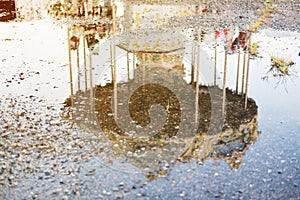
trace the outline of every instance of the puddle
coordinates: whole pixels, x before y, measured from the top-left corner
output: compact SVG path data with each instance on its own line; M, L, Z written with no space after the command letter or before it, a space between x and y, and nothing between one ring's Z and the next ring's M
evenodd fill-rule
M188 5L182 1L175 4L163 0L160 5L153 1L119 1L110 5L86 3L62 6L62 3L49 4L51 18L35 21L27 21L38 16L23 15L23 22L0 23L1 30L6 30L0 37L0 83L1 94L0 131L0 197L9 198L38 198L43 195L52 198L98 198L135 199L170 198L174 199L215 198L297 198L299 194L299 134L300 122L299 89L300 37L294 26L273 21L273 19L291 20L299 5L290 1L295 7L287 18L281 17L284 9L281 1L234 2L203 4L192 2ZM242 9L233 13L235 5Z

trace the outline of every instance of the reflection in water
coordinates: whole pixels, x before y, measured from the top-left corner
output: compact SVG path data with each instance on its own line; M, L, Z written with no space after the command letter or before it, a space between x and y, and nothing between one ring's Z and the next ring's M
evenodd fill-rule
M287 78L291 76L296 76L295 71L294 73L292 67L295 63L291 60L287 60L283 58L280 58L275 56L271 56L271 66L264 77L261 78L264 80L268 80L270 73L272 77L278 78L277 84L276 84L275 88L277 88L279 84L282 84L284 86L286 93L287 91L286 85L287 81Z
M124 13L126 19L123 25L124 31L120 33L110 41L97 46L100 40L110 35L103 35L104 25L99 24L79 25L84 27L83 34L70 38L69 51L80 49L79 37L83 36L84 52L86 43L90 51L89 58L90 69L86 68L86 59L84 65L86 90L81 92L79 84L77 93L71 92L71 103L67 103L72 108L71 117L78 125L96 135L98 140L92 142L101 143L100 150L95 144L95 150L101 152L105 149L111 151L113 157L123 158L125 163L129 163L143 171L148 171L147 177L151 179L166 175L170 166L177 162L186 162L196 159L202 163L207 159L224 159L232 169L237 169L241 164L243 156L251 144L256 141L258 136L257 123L257 107L255 102L247 97L247 89L249 69L249 58L246 51L248 43L245 32L240 32L232 44L225 43L225 54L223 80L222 84L217 84L216 56L224 56L217 52L217 45L215 40L215 61L212 68L201 46L207 32L198 30L194 42L188 39L176 30L162 30L159 23L162 19L160 14L156 15L156 22L148 22L147 12L141 12L148 7L125 5L129 8ZM233 52L237 50L240 57L240 50L244 50L242 88L241 95L226 88L226 79L227 55L230 48ZM92 56L102 56L110 58L110 66L99 73L111 74L111 80L104 80L105 84L99 84L94 78L94 71L100 71L92 63ZM118 26L114 10L112 8L112 20L109 24L109 34L114 34ZM188 10L189 6L179 5L177 12L170 13L171 17L179 12L185 15L193 14L193 10ZM123 66L127 64L126 78L120 79L124 72ZM89 73L90 86L87 90L87 70ZM157 5L146 5L153 10L159 9ZM186 56L192 58L191 62L185 62ZM119 48L126 56L118 55ZM121 60L125 57L120 67L117 59ZM76 25L72 29L75 35ZM238 71L240 66L240 58L238 64ZM103 75L99 79L106 79ZM134 18L135 23L129 19ZM108 68L111 72L105 72ZM105 46L109 43L109 47Z
M117 111L114 105L114 86L111 82L103 86L97 86L93 88L94 92L94 97L89 99L90 91L84 92L77 92L74 97L73 118L77 124L95 134L99 137L105 137L108 141L106 148L111 149L115 152L114 156L126 157L127 162L132 164L141 170L152 171L148 175L150 179L154 178L161 175L165 175L164 166L179 161L184 162L196 159L203 162L207 159L221 159L227 162L232 169L237 169L241 165L243 157L251 144L255 142L258 136L257 123L257 108L256 104L252 99L248 99L248 109L244 111L244 97L226 89L226 116L222 119L221 110L222 89L216 86L199 86L198 102L199 110L197 127L187 127L192 132L186 135L182 131L180 126L185 124L186 119L193 122L196 117L194 110L189 110L188 118L183 118L180 99L174 94L175 92L166 87L152 83L147 83L139 87L135 84L134 79L124 83L118 83L118 98L123 93L128 95L129 97L122 100L117 100ZM164 78L168 74L173 74L162 68L156 68L155 72L160 72L159 78ZM142 71L136 70L135 77L143 77ZM185 82L185 88L192 87L195 92L196 84L190 85ZM142 129L152 123L158 127ZM122 108L128 111L128 113L122 111ZM153 105L160 105L160 107L153 107ZM128 117L132 121L126 121ZM218 111L219 115L213 114ZM156 76L159 74L151 72ZM125 115L129 113L129 117Z

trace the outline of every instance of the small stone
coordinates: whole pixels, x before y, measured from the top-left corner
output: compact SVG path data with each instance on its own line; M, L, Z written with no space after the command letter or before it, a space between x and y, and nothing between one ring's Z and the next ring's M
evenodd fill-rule
M185 192L184 191L180 193L180 197L184 197L185 196Z
M71 174L73 172L73 168L70 167L68 170L68 173Z
M62 199L65 200L69 200L68 196L63 196Z
M25 77L24 73L20 73L19 76L20 80L24 80L25 78Z
M80 197L80 192L78 191L75 192L76 199L79 199Z
M62 188L60 188L56 189L53 193L54 194L58 194L62 192L63 191Z
M45 172L46 177L47 176L50 176L51 175L50 172L46 171L48 172Z

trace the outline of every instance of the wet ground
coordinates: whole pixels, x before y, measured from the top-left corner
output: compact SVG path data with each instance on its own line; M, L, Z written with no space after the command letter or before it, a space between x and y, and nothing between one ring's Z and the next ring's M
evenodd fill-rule
M109 118L94 119L99 115L103 115L101 107L91 108L90 91L77 93L85 101L76 101L86 110L70 110L63 104L70 94L66 29L54 25L47 21L0 24L0 30L7 30L0 37L0 79L1 85L0 108L0 197L6 199L192 199L298 199L300 195L300 155L300 108L299 104L300 70L300 32L286 31L275 31L271 29L264 29L254 35L252 41L259 42L260 57L250 60L249 97L249 106L254 105L256 109L237 124L230 124L221 135L206 130L207 117L199 116L203 121L195 137L163 139L147 140L143 137L138 143L134 132L121 138L111 133L109 120L113 115L113 106L107 106L111 110L104 112ZM289 68L289 76L274 76L269 70L271 66L270 55L280 56L296 63ZM228 55L228 80L227 84L230 89L235 90L235 81L237 54ZM244 104L243 97L227 94L227 102L242 102L228 104L234 110ZM236 122L233 113L240 119L243 112L243 108L228 113L229 121ZM219 64L218 82L222 83L223 65ZM205 101L206 89L200 88L200 101ZM108 94L95 99L106 102L100 98L112 96L112 92ZM100 90L113 85L107 85L94 90L95 94ZM206 48L208 55L214 55L213 49ZM208 107L203 102L200 106L200 112ZM169 109L173 105L168 103L161 106ZM222 51L217 63L223 63ZM215 109L221 110L220 100ZM159 111L161 118L168 117ZM274 17L274 24L281 23ZM106 122L106 128L98 125ZM282 29L290 24L281 24ZM137 100L146 100L134 95ZM136 145L136 149L128 148ZM44 40L51 37L56 39ZM95 127L102 131L95 131Z

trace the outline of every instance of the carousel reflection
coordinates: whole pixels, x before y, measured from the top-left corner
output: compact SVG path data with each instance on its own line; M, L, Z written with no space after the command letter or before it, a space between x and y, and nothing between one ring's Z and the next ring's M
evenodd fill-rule
M175 70L170 70L160 67L144 69L137 68L133 79L119 84L117 88L118 96L115 96L114 83L108 83L103 86L98 85L86 91L78 91L73 97L74 103L72 117L78 125L99 137L106 138L107 148L114 152L114 156L126 157L127 162L146 172L150 179L164 175L169 172L162 166L169 166L177 162L188 162L194 160L204 162L208 159L225 160L232 169L238 169L242 163L242 159L248 149L258 139L257 116L257 104L251 99L247 100L248 108L244 110L244 97L226 88L226 115L222 117L222 102L223 90L216 86L198 85L198 113L195 114L195 109L188 109L183 111L183 97L194 100L188 102L194 102L195 96L191 97L189 91L196 91L197 84L188 84L182 77L182 73ZM172 76L174 81L168 82L168 87L164 87L163 83L158 84L153 81L153 77L162 81ZM178 92L170 84L179 84L176 88L183 89ZM95 95L90 99L91 89ZM189 126L184 129L180 126ZM197 119L197 124L192 123Z
M141 13L136 11L145 8L138 5L124 4L133 14L124 13L128 19L123 26L124 31L117 30L121 25L117 22L115 5L110 5L111 11L109 15L109 23L89 24L85 23L68 28L71 98L66 102L71 119L82 128L97 136L98 142L105 143L104 147L112 152L114 158L119 157L126 158L126 162L131 164L146 173L150 180L167 174L166 166L171 169L172 163L196 160L203 162L208 159L220 159L226 161L233 170L240 167L243 157L248 149L258 138L257 119L257 106L254 100L248 97L247 89L250 62L244 42L240 47L238 42L234 43L239 51L243 48L244 62L241 94L238 90L239 73L237 73L236 91L229 90L226 86L226 79L231 78L226 75L227 59L227 50L224 55L224 70L222 83L218 84L216 80L217 74L216 66L217 48L215 43L215 61L210 64L205 63L205 56L201 47L205 31L197 30L196 36L188 45L185 37L177 31L160 28L161 15L156 15L157 20L152 23L140 23L148 17L141 17ZM72 78L72 50L77 50L78 88L74 90ZM79 58L79 48L83 48L84 68L83 81L80 73ZM188 6L181 5L178 9L185 15L189 14ZM186 56L192 58L190 63L183 62ZM152 10L159 9L157 5L148 5ZM94 64L95 57L101 58ZM213 77L209 82L203 79ZM100 66L104 66L104 71L100 71ZM99 149L95 148L95 151L103 151L103 148ZM90 52L86 54L86 46ZM83 7L78 12L82 14ZM133 24L131 18L136 18ZM148 24L152 27L142 27ZM80 89L85 84L85 90ZM70 36L70 32L77 36ZM126 76L121 78L124 74L124 67ZM238 71L240 66L238 58ZM112 36L112 40L106 40Z

